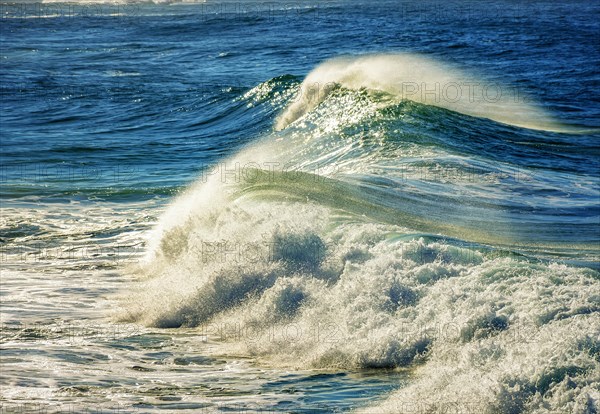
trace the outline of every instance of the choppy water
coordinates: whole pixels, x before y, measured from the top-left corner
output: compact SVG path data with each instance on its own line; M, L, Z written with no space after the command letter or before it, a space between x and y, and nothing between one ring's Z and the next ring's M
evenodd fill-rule
M595 413L598 409L600 377L600 194L599 5L586 2L375 2L327 2L163 4L2 4L1 199L1 396L2 412L329 412L346 411L432 413Z

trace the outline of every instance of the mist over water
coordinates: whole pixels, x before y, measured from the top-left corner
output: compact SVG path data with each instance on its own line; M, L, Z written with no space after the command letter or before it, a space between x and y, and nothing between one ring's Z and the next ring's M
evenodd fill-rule
M125 412L229 412L594 413L600 397L600 272L599 103L595 91L598 81L597 6L588 3L460 4L379 2L371 5L341 2L258 5L253 9L221 4L140 4L109 13L99 4L92 14L57 4L54 11L6 8L2 22L3 59L1 232L2 262L2 407L12 411L84 412L92 409Z

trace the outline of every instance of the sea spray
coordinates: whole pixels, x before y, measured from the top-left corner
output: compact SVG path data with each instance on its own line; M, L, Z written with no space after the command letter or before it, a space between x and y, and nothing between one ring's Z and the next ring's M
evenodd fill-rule
M296 99L279 117L276 123L276 128L281 129L313 109L319 104L338 86L356 90L363 89L385 92L398 99L405 99L425 104L441 107L473 116L481 117L516 126L544 130L566 130L562 126L516 87L479 79L466 71L421 55L404 53L406 54L379 54L334 58L323 63L307 75L303 82Z

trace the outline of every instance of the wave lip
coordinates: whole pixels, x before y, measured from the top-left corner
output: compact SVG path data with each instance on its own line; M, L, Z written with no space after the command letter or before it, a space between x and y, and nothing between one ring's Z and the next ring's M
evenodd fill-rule
M276 122L276 129L281 130L318 106L337 86L355 90L363 89L385 92L399 100L408 100L441 107L468 115L484 118L511 125L532 129L555 131L568 131L569 129L555 120L540 107L530 102L529 98L520 92L518 88L482 80L462 70L424 56L407 53L403 54L378 54L336 58L326 61L310 72L303 82L296 100L282 112Z

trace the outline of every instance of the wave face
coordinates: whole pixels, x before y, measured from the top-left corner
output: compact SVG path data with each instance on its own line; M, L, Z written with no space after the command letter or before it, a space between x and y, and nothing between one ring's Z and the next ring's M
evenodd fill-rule
M414 371L414 382L390 396L378 409L384 412L443 412L468 405L476 412L596 412L600 387L600 273L593 268L598 259L598 185L592 174L599 161L588 154L599 151L595 140L582 137L572 146L573 136L518 128L493 121L521 125L541 119L539 109L507 106L497 113L485 105L441 108L426 101L400 100L391 88L407 62L423 64L417 76L426 78L447 72L449 80L457 78L438 63L420 57L392 55L336 60L321 65L302 82L288 75L266 81L238 98L252 108L282 108L276 129L204 174L170 206L149 238L149 250L144 262L135 270L144 278L120 318L163 328L196 327L223 341L224 353L248 354L275 365L320 368L406 368ZM304 90L312 83L335 82L332 88L311 101Z

